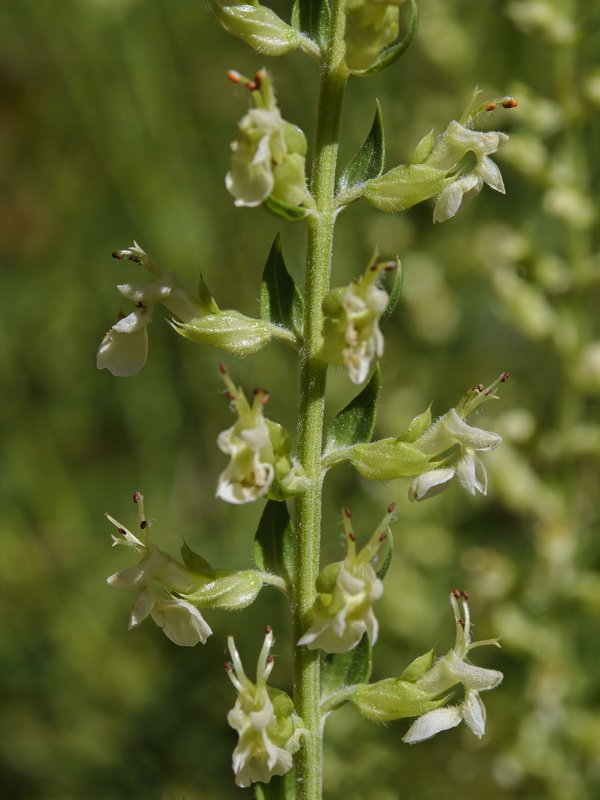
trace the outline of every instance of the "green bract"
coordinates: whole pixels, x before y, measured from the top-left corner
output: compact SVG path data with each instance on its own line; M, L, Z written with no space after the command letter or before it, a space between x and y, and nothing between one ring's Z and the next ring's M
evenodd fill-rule
M259 52L269 56L279 56L291 51L297 47L301 36L297 30L288 25L272 10L260 5L245 4L236 6L215 7L214 13L226 30L244 41Z

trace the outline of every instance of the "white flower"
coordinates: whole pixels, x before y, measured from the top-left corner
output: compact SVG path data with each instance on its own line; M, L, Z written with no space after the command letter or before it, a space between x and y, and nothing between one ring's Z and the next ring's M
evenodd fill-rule
M282 201L294 205L300 205L307 195L305 172L306 139L300 129L284 120L277 105L269 77L265 70L261 70L251 82L233 71L229 76L236 82L243 82L251 90L256 107L250 110L239 123L240 137L231 144L232 153L231 166L225 180L227 190L234 196L236 206L254 207L260 205L272 194Z
M479 739L485 734L486 710L478 692L492 689L499 685L503 679L503 674L499 671L477 667L471 663L467 657L468 652L476 647L487 645L499 646L498 639L484 640L472 643L470 631L471 623L466 593L454 590L450 596L456 623L456 641L453 649L435 663L415 684L420 689L435 697L459 683L464 686L465 696L461 703L429 711L416 720L402 739L407 743L413 743L430 738L439 732L456 726L463 720ZM462 612L459 607L459 600L462 600Z
M291 769L293 761L291 753L282 746L289 739L294 727L291 718L293 706L285 693L276 692L277 712L270 694L275 692L267 687L267 681L274 664L270 651L274 641L272 632L269 627L258 659L256 681L252 682L246 675L232 636L227 640L233 663L227 665L229 676L238 693L235 704L227 718L229 725L239 733L239 741L233 753L233 767L236 785L246 787L257 781L268 783L273 775L283 775Z
M388 526L394 509L392 504L387 514L370 539L360 552L356 552L355 535L352 529L349 510L345 508L343 514L348 550L346 557L342 562L331 564L324 568L317 579L318 597L314 607L314 623L297 643L312 649L321 649L329 653L345 652L355 647L366 632L372 646L378 638L378 622L372 610L372 603L383 594L383 584L374 571L372 562L383 542L389 534Z
M469 390L463 397L457 407L452 409L434 423L413 444L425 455L436 456L458 444L460 448L460 455L452 466L439 468L427 471L415 478L409 488L409 501L420 501L440 493L453 481L457 480L464 489L474 496L477 491L485 495L487 491L487 475L484 464L476 453L480 451L489 451L498 446L502 440L498 434L468 425L464 418L481 403L497 397L495 390L496 386L507 379L509 373L505 373L487 389L480 385Z
M130 547L143 556L138 563L110 576L107 581L112 587L139 590L130 618L129 628L134 628L150 615L166 636L177 645L194 646L200 642L204 643L212 631L199 612L193 605L178 595L190 593L199 588L200 583L191 571L152 544L149 535L149 527L144 520L145 542L141 541L107 513L107 518L118 530L122 538L113 535L114 544L122 544ZM143 499L139 494L136 500L140 506L140 517L143 518Z
M500 149L508 140L508 135L498 132L483 132L470 130L456 121L452 121L438 140L426 163L434 168L450 170L457 166L466 153L472 152L476 159L475 167L465 175L459 174L438 194L434 209L434 222L441 222L455 215L463 201L478 194L485 183L500 193L506 193L499 167L488 157Z
M384 347L384 339L379 327L379 319L387 307L389 296L387 292L375 284L381 270L389 265L374 263L368 267L364 275L347 286L331 290L325 299L323 306L324 316L322 358L332 364L345 366L351 381L356 384L361 384L366 380L373 359L383 355Z
M228 396L238 414L238 419L233 426L218 435L217 444L221 451L232 457L228 467L220 474L216 495L228 503L241 504L254 501L268 494L274 485L276 478L292 475L292 466L289 456L291 445L288 435L282 427L266 419L263 414L263 408L268 399L268 393L262 390L256 390L251 406L242 390L235 386L222 364L220 370L228 389Z
M114 376L127 377L136 374L145 364L148 350L147 327L151 320L155 305L160 302L172 313L185 323L197 318L203 312L200 303L190 295L177 278L174 273L161 270L134 241L133 247L113 253L113 256L119 259L125 258L139 264L153 274L158 279L146 285L122 284L117 287L121 294L134 303L136 310L118 321L104 336L97 354L97 369L108 369Z

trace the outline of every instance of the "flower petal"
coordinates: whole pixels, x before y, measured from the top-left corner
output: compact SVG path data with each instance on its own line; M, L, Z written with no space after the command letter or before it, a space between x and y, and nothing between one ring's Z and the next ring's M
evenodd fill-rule
M462 716L458 707L454 706L439 708L428 712L417 719L409 729L403 738L403 742L411 744L428 739L440 732L458 726L462 720Z

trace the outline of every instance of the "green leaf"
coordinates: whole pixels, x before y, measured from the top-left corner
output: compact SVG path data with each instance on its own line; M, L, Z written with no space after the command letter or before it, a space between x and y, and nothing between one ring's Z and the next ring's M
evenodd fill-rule
M308 211L306 208L299 206L289 204L276 198L272 194L263 202L267 209L276 215L290 221L294 221L302 219L307 215Z
M376 573L377 577L381 580L385 578L393 557L394 547L394 540L388 528L388 534L387 538L388 546L388 550L386 556L382 565Z
M278 501L268 500L260 520L254 541L254 561L257 569L277 575L290 583L293 570L293 525L286 504Z
M410 663L400 676L401 680L414 683L433 665L435 654L433 649L418 657Z
M204 313L209 314L216 314L220 312L212 294L205 283L202 275L199 276L198 295Z
M326 699L342 689L362 683L366 683L369 679L372 668L372 649L366 634L364 634L358 645L348 652L331 654L327 655L323 661L321 675L322 699Z
M380 368L378 364L370 380L361 392L344 408L338 413L331 423L327 432L324 454L359 443L369 442L373 434L381 381L380 376Z
M282 253L280 236L278 233L272 246L264 268L260 292L260 317L265 322L280 324L294 330L297 335L301 334L303 326L304 305L302 296L289 273L286 267Z
M367 77L375 74L395 63L407 49L415 36L418 24L418 10L415 0L410 0L412 11L411 20L406 34L402 40L388 48L383 50L376 62L370 68L363 70L352 70L353 74L363 77Z
M296 776L295 769L293 766L290 771L283 776L273 776L268 784L254 783L255 800L295 800L296 794L295 788L296 786Z
M291 22L292 26L304 33L322 46L326 45L326 40L329 28L330 18L330 9L327 0L295 0L292 12L292 18Z
M338 181L338 192L343 192L367 181L382 176L385 160L385 147L383 122L380 104L376 99L376 111L372 126L367 138L359 151L343 170Z
M185 541L181 548L181 555L184 563L190 570L210 579L214 579L216 574L215 570L211 566L203 557L191 550Z
M380 328L390 318L397 305L401 293L403 282L403 270L400 260L397 258L396 270L393 285L390 294L390 298L386 307L379 320Z

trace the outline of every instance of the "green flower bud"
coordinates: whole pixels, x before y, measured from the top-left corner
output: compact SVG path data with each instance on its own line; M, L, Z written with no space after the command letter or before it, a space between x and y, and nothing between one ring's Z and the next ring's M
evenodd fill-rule
M244 41L260 53L270 56L278 56L294 50L299 45L300 35L296 30L286 23L273 11L257 3L256 5L247 4L236 6L218 7L214 9L214 14L226 30Z
M214 578L186 596L187 600L198 608L212 608L232 611L239 610L248 606L255 600L263 585L263 580L259 573L253 570L245 570L241 571L216 569Z
M445 700L432 700L430 694L411 682L397 678L388 678L373 684L362 684L357 686L350 695L350 699L364 717L375 722L385 722L413 716L419 716L439 707Z
M375 2L368 0L346 0L345 61L349 71L361 71L369 68L376 62L382 50L397 39L399 32L399 5Z
M446 185L447 171L429 166L425 163L402 165L394 168L379 178L369 181L364 192L365 198L373 205L383 211L390 212L396 212L405 210L425 200L438 194Z
M176 321L171 322L173 328L180 334L186 338L199 343L211 345L236 356L245 356L258 351L268 344L272 337L270 326L257 319L246 316L234 310L225 310L199 317L184 323Z
M362 476L374 481L384 481L419 474L432 467L431 456L424 453L413 444L403 441L399 438L388 438L369 443L356 445L351 449L350 458L351 463Z

